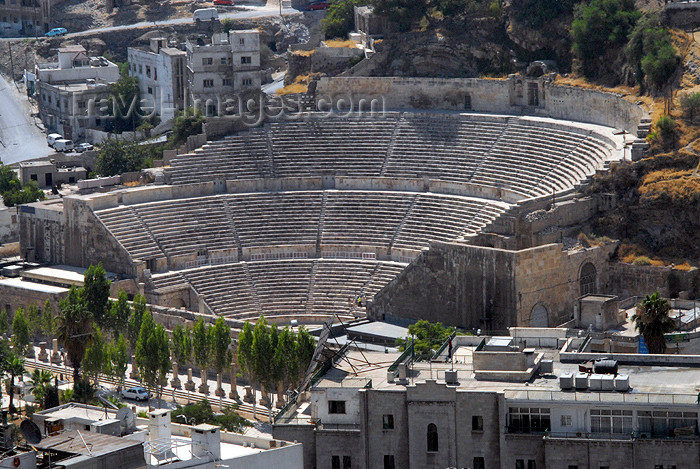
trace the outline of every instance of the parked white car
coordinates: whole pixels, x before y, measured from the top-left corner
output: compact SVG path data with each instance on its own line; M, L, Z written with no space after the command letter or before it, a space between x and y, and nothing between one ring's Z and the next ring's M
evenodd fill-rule
M56 151L64 152L68 152L73 151L74 147L74 144L72 140L62 139L60 139L55 141L53 146Z
M122 395L124 398L131 399L138 401L145 401L149 399L150 394L145 388L137 386L138 387L133 387L126 389L122 391Z
M56 141L64 138L63 137L62 135L56 133L52 133L47 136L47 142L49 146L53 147Z
M197 23L204 21L213 21L218 19L218 11L214 8L204 8L202 9L198 9L194 11L193 16L193 20Z
M94 146L92 144L88 143L79 143L75 148L76 153L81 153L85 151L90 151L94 150Z

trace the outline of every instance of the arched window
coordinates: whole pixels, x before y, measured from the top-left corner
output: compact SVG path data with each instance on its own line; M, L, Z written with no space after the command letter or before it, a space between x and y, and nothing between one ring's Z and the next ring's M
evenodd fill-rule
M596 270L593 264L588 262L582 266L580 276L580 293L583 297L583 295L592 294L596 293Z
M432 452L438 452L438 434L436 424L430 423L427 428L427 451Z

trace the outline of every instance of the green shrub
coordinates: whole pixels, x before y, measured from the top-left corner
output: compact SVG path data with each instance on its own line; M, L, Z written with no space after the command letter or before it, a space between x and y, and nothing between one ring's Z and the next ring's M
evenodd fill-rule
M687 119L692 123L694 122L695 118L700 112L700 92L695 93L687 93L681 96L680 100L680 104L684 114Z
M674 75L680 63L680 58L673 47L669 31L663 26L657 14L642 17L637 23L631 34L625 50L627 61L635 71L637 83L644 89L645 79L651 87L658 89L663 88Z
M639 266L645 266L650 265L652 264L651 259L645 256L639 256L634 259L633 264Z
M655 122L655 129L656 133L660 139L662 145L666 148L670 148L674 147L677 139L677 124L674 119L673 119L667 115L663 115Z
M349 32L353 30L354 24L354 6L368 5L368 0L340 0L332 2L328 9L325 17L321 22L322 30L328 39L333 38L345 38Z
M240 416L236 413L237 405L225 407L223 413L217 414L214 413L209 402L206 399L201 402L178 407L172 412L171 417L173 422L191 425L196 425L205 423L219 426L225 430L241 433L244 428L253 425L248 421Z
M617 49L626 43L629 34L642 14L635 9L634 0L594 0L587 4L578 4L574 10L574 19L572 25L573 53L581 60L584 75L588 77L596 77L599 72L598 60L611 50Z

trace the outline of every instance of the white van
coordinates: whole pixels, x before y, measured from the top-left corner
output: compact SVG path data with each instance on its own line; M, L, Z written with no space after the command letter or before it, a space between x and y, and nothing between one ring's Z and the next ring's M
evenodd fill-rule
M64 138L63 137L62 135L56 133L52 133L47 136L47 142L49 146L53 147L56 141Z
M74 144L72 140L62 139L60 139L55 141L54 145L54 149L57 151L64 152L68 152L73 151L74 147Z
M207 21L209 20L214 21L218 19L218 12L216 8L204 8L202 9L198 9L194 11L193 16L193 20L197 23L203 21Z

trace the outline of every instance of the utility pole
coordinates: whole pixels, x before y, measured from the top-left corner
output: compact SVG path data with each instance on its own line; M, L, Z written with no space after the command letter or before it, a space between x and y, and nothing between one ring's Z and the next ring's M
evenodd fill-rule
M15 80L14 75L14 69L12 52L11 47L11 42L8 41L8 49L10 57L11 69L10 77L11 77L12 82L16 87L19 92L19 88Z

